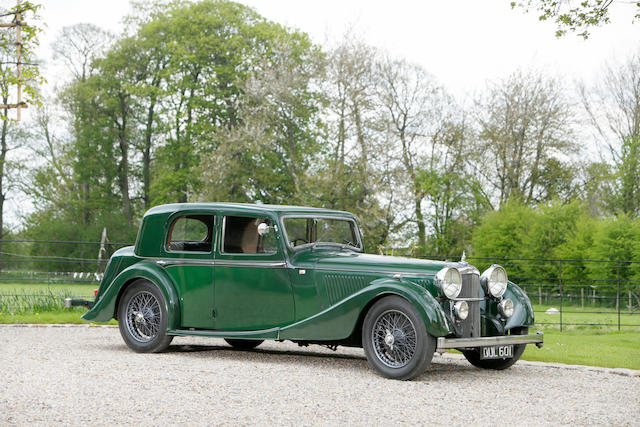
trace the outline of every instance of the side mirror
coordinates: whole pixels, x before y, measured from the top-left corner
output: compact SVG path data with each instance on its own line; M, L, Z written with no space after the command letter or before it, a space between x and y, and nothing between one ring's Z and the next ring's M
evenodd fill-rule
M262 222L264 223L260 223L257 227L257 231L260 236L264 236L269 233L270 226L266 223Z

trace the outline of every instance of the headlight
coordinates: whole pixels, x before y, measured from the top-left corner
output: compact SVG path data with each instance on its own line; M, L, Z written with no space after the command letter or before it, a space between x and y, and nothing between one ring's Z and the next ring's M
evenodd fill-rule
M504 299L499 303L498 307L499 311L502 316L506 318L510 318L513 315L514 311L514 304L512 300L510 299Z
M507 280L508 280L506 271L500 265L493 265L483 273L481 277L481 283L485 291L492 295L493 297L498 298L502 296L506 290L507 286Z
M465 301L458 301L454 306L454 311L456 315L460 320L464 320L468 317L469 311L469 307L467 302Z
M460 294L462 287L462 281L461 276L459 272L456 268L450 267L445 267L436 274L436 282L445 296L450 299L456 298Z

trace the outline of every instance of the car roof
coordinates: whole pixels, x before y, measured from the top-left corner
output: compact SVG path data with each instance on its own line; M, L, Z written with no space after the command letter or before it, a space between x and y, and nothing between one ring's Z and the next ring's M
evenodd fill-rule
M273 212L279 215L288 214L322 214L345 215L352 217L353 216L350 212L329 209L303 206L283 205L259 204L220 202L202 202L200 203L178 203L161 205L153 207L146 212L145 216L166 213L170 213L191 210L211 210L245 212L250 213Z

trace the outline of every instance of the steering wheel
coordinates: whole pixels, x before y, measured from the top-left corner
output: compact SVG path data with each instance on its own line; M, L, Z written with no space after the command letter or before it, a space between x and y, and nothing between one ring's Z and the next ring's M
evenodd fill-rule
M292 246L298 246L297 242L299 241L303 242L300 244L304 244L309 243L306 239L302 238L297 238L292 241L291 242Z

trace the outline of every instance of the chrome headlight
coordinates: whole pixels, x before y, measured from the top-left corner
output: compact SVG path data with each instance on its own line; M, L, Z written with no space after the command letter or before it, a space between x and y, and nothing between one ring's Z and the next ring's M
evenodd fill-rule
M512 300L507 298L508 299L504 299L499 303L498 308L501 315L506 318L510 318L514 313L514 304Z
M436 274L436 282L442 292L447 298L452 299L458 297L462 289L462 281L461 276L459 272L456 268L450 267L445 267Z
M484 290L494 297L499 298L505 293L507 286L507 274L504 268L498 265L493 265L483 273L480 279Z
M468 316L469 312L469 306L467 302L465 301L458 301L454 306L454 312L457 317L461 320L465 320Z

